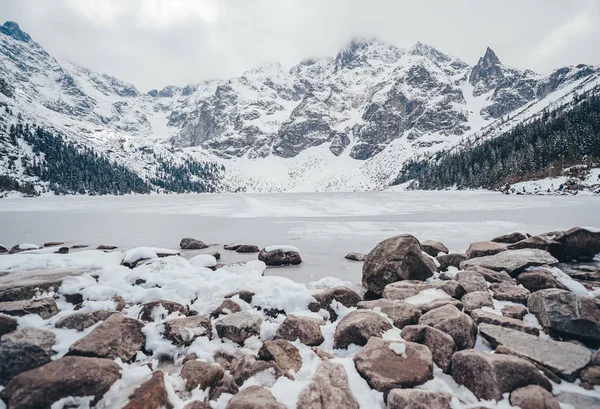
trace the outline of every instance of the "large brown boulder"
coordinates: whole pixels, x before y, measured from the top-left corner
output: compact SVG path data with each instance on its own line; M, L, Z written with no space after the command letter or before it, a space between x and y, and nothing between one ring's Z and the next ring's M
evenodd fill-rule
M0 313L13 316L23 316L29 314L37 314L44 319L48 319L57 314L59 310L55 301L53 298L40 298L42 299L28 300L21 300L0 302Z
M501 312L503 316L519 320L523 320L524 316L528 313L528 311L526 307L521 305L507 305L502 308Z
M160 371L155 371L149 380L140 385L129 397L129 402L122 409L172 409L173 407L168 397L168 393L165 387L164 380L164 374Z
M126 317L121 314L113 314L86 336L73 343L69 348L69 355L77 355L112 359L119 358L126 362L131 360L135 356L137 352L141 350L145 343L145 336L142 331L144 325L140 321Z
M372 310L377 309L388 316L388 318L392 320L395 327L401 329L407 325L411 325L417 323L422 314L418 308L411 304L403 301L384 299L378 299L380 300L364 301L359 302L357 306L358 309L368 309Z
M421 250L423 251L432 257L437 257L441 253L448 254L449 250L444 244L438 241L428 240L420 243Z
M262 320L259 316L245 312L238 312L227 315L220 319L215 325L219 337L229 339L239 344L243 344L245 340L253 336L260 336L260 327L262 323Z
M324 342L324 338L321 331L321 326L325 323L320 320L308 317L303 317L289 314L279 327L276 335L277 339L284 339L290 341L294 341L298 339L304 344L310 346L318 346Z
M64 317L58 320L54 325L58 328L76 329L77 331L81 331L97 323L97 322L105 320L113 314L118 312L107 310L96 310L98 311L82 312L77 312Z
M563 244L567 261L572 260L585 261L593 259L596 254L600 253L600 231L596 230L591 230L579 227L575 227L558 235L555 240Z
M353 358L357 372L366 380L370 387L387 395L390 390L397 388L411 388L424 383L433 378L433 365L432 354L426 346L410 342L390 341L385 341L380 338L372 337L364 347Z
M337 319L337 315L331 307L331 304L334 300L346 307L356 307L361 300L361 297L354 291L346 287L342 286L331 288L313 295L316 301L309 304L308 309L313 312L317 312L321 309L327 310L329 312L331 320L333 321Z
M458 273L455 278L458 283L462 286L467 293L487 291L487 282L483 276L476 272L471 270L466 270Z
M384 332L392 328L392 325L383 317L374 311L361 309L349 313L340 321L335 330L334 341L333 345L335 349L345 349L351 344L362 346L366 344L371 337L381 337Z
M557 241L556 241L545 235L540 235L528 238L513 244L508 245L507 248L511 250L526 249L537 249L545 251L552 255L555 258L560 261L565 261L565 252L563 244Z
M270 248L268 247L261 250L258 255L258 259L264 262L268 266L293 265L297 265L302 263L302 259L298 251L294 248L290 246L280 246L283 248Z
M51 348L54 344L56 340L55 334L50 331L31 327L27 327L2 336L0 344L0 384L5 384L15 376L21 373L43 365L50 362L52 353Z
M362 268L362 284L369 290L377 294L381 295L386 285L397 281L406 280L418 280L422 281L432 276L437 269L431 258L422 252L419 241L413 236L404 234L387 239L379 243L367 256Z
M113 360L97 358L67 356L35 369L20 374L13 378L0 393L0 398L6 402L10 409L28 409L49 408L55 402L60 399L71 396L76 397L95 396L91 404L96 404L109 389L121 376L121 369Z
M267 361L273 361L286 373L291 370L298 373L302 366L302 359L299 351L293 344L286 340L281 339L277 340L265 340L258 354L260 359Z
M458 310L457 308L451 305L447 305L430 311L422 316L419 321L419 325L428 325L449 334L453 338L458 350L469 349L474 347L477 333L477 327L473 320L467 315Z
M475 242L470 244L465 254L467 259L480 258L478 257L490 256L501 252L506 251L506 246L495 242L488 241L484 242Z
M425 290L438 289L444 291L453 298L460 299L466 292L460 283L454 280L450 280L429 282L421 282L413 280L406 280L392 283L386 286L382 294L383 298L398 300L402 300L416 295Z
M164 322L164 334L165 338L173 342L174 345L181 346L188 346L197 338L203 336L207 336L209 339L212 338L212 327L210 318L203 316L192 316L188 317L178 318Z
M393 389L389 394L387 398L387 409L451 409L451 404L452 396L447 394L414 389Z
M550 271L543 269L537 269L539 270L526 271L519 274L516 282L524 287L532 293L543 289L552 288L568 289L558 281Z
M429 326L423 325L410 325L403 328L401 332L401 337L406 341L413 342L427 346L431 352L435 363L439 367L447 374L450 369L451 359L456 350L456 346L452 337L446 333Z
M553 266L557 265L559 261L548 253L542 250L534 249L522 249L518 250L513 250L503 251L493 255L486 256L469 259L461 263L461 268L466 270L477 266L482 267L496 271L504 271L513 277L515 277L527 268L547 265L548 266Z
M204 249L208 247L206 244L199 240L192 238L183 238L180 242L180 248L182 249L191 250L200 249Z
M476 272L482 276L488 283L493 283L508 282L513 283L513 279L510 275L503 271L495 271L484 267L478 266L470 266L466 268L466 271L472 271Z
M530 385L515 390L510 394L510 398L509 400L511 405L523 409L560 409L560 405L550 392L543 388L537 385Z
M263 387L257 386L250 386L237 394L230 400L225 409L287 409L284 405L278 403L269 390Z
M600 340L600 300L590 296L577 294L558 289L539 290L530 296L527 304L530 312L534 314L542 326L547 332L569 338L577 339L597 344Z
M493 299L491 295L486 291L480 291L476 292L471 292L464 295L461 299L461 304L462 302L464 312L471 315L472 311L485 307L493 308Z
M332 363L324 359L317 369L309 385L300 394L297 405L297 409L327 409L331 408L342 409L358 409L359 407L349 387L346 371L341 364Z
M466 387L479 399L489 400L493 399L498 401L502 399L504 393L512 391L521 387L534 384L539 385L548 390L552 389L551 383L545 376L541 374L535 366L526 360L514 356L495 354L473 350L466 350L455 353L452 358L452 377L457 383Z

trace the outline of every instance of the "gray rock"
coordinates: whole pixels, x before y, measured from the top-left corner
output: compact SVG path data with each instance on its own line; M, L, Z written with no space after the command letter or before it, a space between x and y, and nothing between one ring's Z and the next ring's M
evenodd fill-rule
M565 261L565 252L563 244L557 241L556 241L545 235L541 235L528 238L513 244L508 245L507 248L511 250L526 249L537 249L542 250L547 252L560 261Z
M470 244L465 254L468 259L478 258L486 256L490 256L507 250L505 245L489 241L486 242L475 242Z
M360 253L352 252L347 254L346 254L345 258L349 260L356 261L364 261L366 257L366 254Z
M600 300L586 295L581 295L558 289L548 289L538 291L529 297L528 305L529 311L535 315L542 326L548 332L566 337L596 343L600 341Z
M436 257L436 260L440 263L439 271L446 271L450 267L459 268L461 262L466 260L466 255L459 253L451 253L449 254L443 254Z
M59 319L55 324L55 327L60 328L76 329L77 331L81 331L97 323L97 322L105 320L118 311L102 310L96 310L98 311L84 312L77 312Z
M456 345L452 337L446 333L429 326L423 325L410 325L403 328L401 332L402 339L406 341L422 344L428 347L432 354L433 360L445 373L449 373L451 365L451 360L452 356L456 351Z
M525 324L519 320L492 313L481 309L472 311L471 316L478 325L479 325L484 323L511 329L535 336L539 336L539 329Z
M353 358L357 372L366 380L370 387L387 395L394 388L411 388L424 383L433 378L433 365L432 354L426 346L410 342L401 342L385 341L380 338L372 337L364 347ZM404 356L391 349L397 348L404 343Z
M393 322L395 327L401 329L407 325L416 324L421 316L420 310L416 307L404 301L384 299L378 299L380 300L362 301L357 304L358 309L374 309L379 308L380 311L388 316Z
M212 388L216 387L222 380L225 374L224 370L218 363L209 363L192 359L185 362L182 367L180 376L186 381L186 388L189 390L193 390L199 386L202 391L210 387Z
M351 344L362 346L366 344L371 337L381 337L384 332L392 328L392 325L383 317L374 311L361 309L351 312L341 319L336 328L335 332L333 345L335 349L345 349Z
M477 327L471 317L463 313L453 306L448 305L430 311L423 315L419 320L419 325L428 325L449 334L454 340L458 350L468 349L474 347L477 333Z
M302 259L299 253L295 251L286 251L279 249L268 252L263 248L258 255L258 259L264 262L268 266L295 265L302 264Z
M544 265L553 266L558 265L558 260L553 257L548 253L542 250L534 249L521 249L519 250L510 250L487 256L470 259L461 263L461 269L467 269L478 266L490 269L496 271L505 271L510 275L514 277L529 267L544 266Z
M559 402L567 405L571 405L575 409L587 409L600 407L600 398L595 396L585 395L574 392L563 392L555 396Z
M237 394L230 400L225 409L287 409L284 405L278 403L269 390L263 387L257 386L250 386Z
M238 312L227 315L220 319L215 325L219 337L229 339L239 344L243 344L245 340L253 336L260 336L260 327L262 323L262 320L259 316L245 312Z
M180 304L169 300L156 300L158 301L153 301L143 304L139 314L138 319L144 322L148 322L165 320L171 313L178 312L186 316L189 312L189 307Z
M128 318L121 314L113 314L86 336L73 343L69 348L69 355L77 355L113 359L120 358L125 362L129 362L144 345L146 340L142 331L143 323L132 318Z
M54 344L56 340L55 334L49 331L36 328L30 327L14 331L1 337L0 348L0 383L5 384L14 377L21 373L38 367L50 362L52 353L51 348Z
M291 370L298 373L302 366L302 358L297 348L287 340L280 339L278 340L265 340L258 354L260 359L267 361L273 361L286 373Z
M489 288L492 292L494 298L500 301L508 301L522 304L527 305L527 301L531 293L527 289L519 287L511 283L505 282L497 283L491 284Z
M481 324L479 328L481 335L494 347L501 345L504 351L517 356L528 359L550 370L558 376L571 382L575 380L579 371L587 365L591 359L591 352L586 348L577 344L568 342L561 342L543 338L507 328L502 328L498 326L486 324Z
M44 319L48 319L58 313L58 308L54 299L52 298L41 298L43 299L0 302L0 313L2 313L13 316L22 316L30 314L37 314Z
M442 243L438 241L428 240L420 243L421 250L433 257L437 257L441 253L447 254L449 251L447 247Z
M550 392L543 388L537 385L531 385L514 390L510 395L510 405L524 409L560 409L560 405Z
M11 332L15 331L17 328L18 324L17 320L11 317L6 315L0 314L0 337Z
M546 270L542 269L539 269L531 271L526 271L519 274L517 278L517 283L521 285L527 289L532 293L543 289L552 288L558 288L566 290L567 288L563 285L554 277L552 273Z
M189 346L196 338L203 336L207 336L210 340L212 337L212 326L209 318L204 316L192 316L188 317L178 318L165 322L164 326L165 328L164 334L165 338L171 341L174 345L181 346Z
M432 276L436 269L432 260L422 252L419 241L414 237L410 235L400 235L388 239L381 242L368 254L362 269L362 284L369 290L377 294L381 294L387 285L394 282L404 280L418 280L422 281Z
M517 232L514 232L496 237L491 241L499 243L505 243L509 244L518 242L526 239L531 236L525 233Z
M422 291L430 289L438 289L442 290L452 297L459 299L466 293L464 289L457 281L451 280L428 282L426 283L413 280L408 280L404 281L400 281L389 284L385 287L382 296L387 299L402 300L418 294Z
M492 283L508 282L513 283L513 279L510 275L503 271L495 271L484 267L478 266L470 266L466 268L466 271L472 271L476 272L482 276L487 282Z
M428 303L416 305L416 307L420 310L422 314L424 314L430 311L447 305L451 305L460 310L464 309L461 301L454 299L439 299Z
M310 383L301 393L298 399L297 409L327 409L331 408L342 409L358 409L359 407L349 387L346 371L341 364L332 363L326 360L321 362L314 375Z
M14 254L19 253L25 251L39 249L40 247L36 245L30 246L24 246L23 244L19 244L14 246L13 246L9 252L9 254Z
M387 409L450 409L452 396L442 393L413 389L393 389L389 394L387 398Z
M121 368L113 361L108 359L66 356L40 367L23 373L12 379L0 393L0 397L6 402L9 408L17 409L49 408L57 400L70 396L95 396L91 404L96 404L109 389L121 376Z
M476 272L467 270L458 273L455 278L458 283L462 286L467 293L476 292L483 292L487 291L487 283L483 276Z
M503 394L528 385L539 385L548 390L552 389L551 383L534 365L523 359L513 356L495 354L474 350L457 351L452 358L452 377L458 384L467 387L477 398L487 400L501 400Z
M471 315L472 311L485 307L493 308L493 299L491 295L486 291L479 291L475 292L471 292L466 294L461 298L461 302L463 306L464 312Z
M203 249L208 247L206 244L199 240L192 238L183 238L180 242L180 248L188 250Z
M332 300L334 300L346 307L356 307L361 300L361 297L354 291L349 288L342 286L338 287L334 287L313 295L316 301L309 304L308 307L310 311L317 312L322 309L326 310L330 313L330 318L333 322L337 319L337 315L331 307Z
M318 346L324 342L324 338L321 332L321 326L325 322L311 318L292 315L288 315L284 321L279 327L276 336L277 339L284 339L290 341L294 341L298 339L304 344L310 346Z
M129 397L129 401L122 409L172 409L173 407L169 399L167 391L164 382L164 375L162 371L156 371L152 373L151 378L138 387Z
M507 305L502 308L501 312L503 316L510 318L521 320L523 320L524 317L528 312L527 308L521 305Z
M565 252L566 260L576 260L583 261L592 260L596 254L600 253L600 231L593 231L579 227L575 227L558 235L555 240L563 244Z
M235 251L239 253L256 253L260 252L260 250L258 246L249 244L243 244L238 247L237 247Z

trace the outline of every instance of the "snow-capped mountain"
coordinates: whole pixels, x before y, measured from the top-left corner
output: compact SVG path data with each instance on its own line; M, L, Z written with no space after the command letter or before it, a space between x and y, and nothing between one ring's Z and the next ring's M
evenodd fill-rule
M134 171L143 178L151 177L162 159L181 161L187 158L215 161L225 166L222 190L275 191L366 190L386 187L408 158L453 147L472 135L494 135L511 127L550 106L600 82L600 67L581 65L560 68L546 75L505 66L490 48L474 67L422 43L403 49L375 40L354 40L333 58L303 61L288 70L276 63L257 67L236 78L201 82L183 87L171 86L145 93L113 77L52 57L14 22L6 22L0 29L0 103L25 120L51 128L82 147L88 146ZM0 110L0 124L8 125L13 119ZM20 153L11 148L11 154L27 155L27 146L20 146Z

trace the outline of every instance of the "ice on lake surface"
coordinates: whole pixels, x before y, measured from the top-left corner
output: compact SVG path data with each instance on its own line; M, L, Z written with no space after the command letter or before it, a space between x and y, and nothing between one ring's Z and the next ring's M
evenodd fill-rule
M88 244L93 248L100 244L117 245L121 251L136 246L151 246L178 249L181 238L194 237L212 246L204 250L181 252L186 258L216 250L221 253L223 263L255 259L257 254L241 254L224 250L221 245L231 243L257 244L260 248L271 245L291 245L298 248L304 261L302 265L269 269L268 274L282 275L299 282L312 282L329 275L356 283L360 282L362 263L345 260L343 256L349 252L368 253L379 241L398 234L411 233L421 240L440 240L452 250L464 251L472 241L482 241L511 231L526 231L533 234L576 226L600 226L600 199L592 196L510 196L489 192L390 192L165 195L102 197L77 196L7 199L0 200L0 243L8 247L20 243L42 243L50 241L64 241L70 244Z

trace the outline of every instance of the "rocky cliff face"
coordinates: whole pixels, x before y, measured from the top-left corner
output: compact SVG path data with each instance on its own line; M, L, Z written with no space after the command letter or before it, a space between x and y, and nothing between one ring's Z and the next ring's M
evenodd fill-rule
M386 184L389 178L408 157L450 147L467 137L532 109L540 110L553 101L587 84L598 81L599 67L582 65L561 68L543 76L530 71L505 66L490 48L474 67L420 42L407 50L375 40L354 40L333 58L306 60L288 70L277 64L264 65L248 71L236 78L203 82L182 87L171 86L141 94L134 86L117 79L52 57L15 23L9 22L0 27L0 103L14 109L27 119L50 126L84 145L88 144L141 173L162 157L202 156L221 161L230 171L232 184L249 187L255 178L269 181L250 189L287 190L291 188L336 190L374 188ZM282 175L274 176L267 170L272 163L281 166Z

